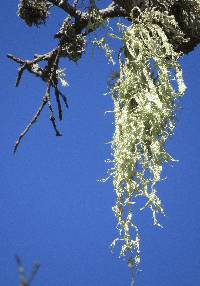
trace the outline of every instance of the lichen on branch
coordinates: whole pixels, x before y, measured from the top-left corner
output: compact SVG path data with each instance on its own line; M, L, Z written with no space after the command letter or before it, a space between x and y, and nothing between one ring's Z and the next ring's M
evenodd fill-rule
M112 142L113 165L109 171L109 175L113 177L113 184L116 195L116 203L112 208L117 220L118 237L113 241L112 246L120 244L120 257L126 258L132 274L134 267L140 264L140 228L135 222L136 202L141 199L145 202L143 209L148 207L151 211L154 225L160 226L158 214L164 214L164 209L158 194L158 184L161 180L163 165L173 160L166 150L166 143L168 139L174 132L178 99L184 94L186 88L183 81L181 68L179 64L179 56L191 52L200 42L200 0L113 0L104 8L98 8L98 1L92 0L19 0L18 15L30 27L44 25L49 18L51 7L56 7L65 13L64 18L54 38L57 42L55 48L43 55L34 55L33 60L25 60L12 55L7 56L19 65L16 84L18 86L25 71L40 78L46 85L45 92L41 99L41 103L30 122L19 136L14 147L14 153L22 139L38 119L45 106L49 109L51 123L56 135L62 135L57 128L56 119L52 102L52 92L53 90L57 105L58 117L62 121L62 110L61 99L68 106L66 97L60 91L59 82L67 87L64 71L60 66L60 58L74 62L78 62L85 53L88 44L87 39L90 34L104 27L105 21L115 18L120 18L123 24L125 19L131 25L127 27L121 24L122 35L109 35L121 41L121 47L116 51L119 56L119 71L114 71L110 79L111 91L114 104L114 122L115 130ZM104 50L109 62L114 63L108 32L104 34L96 34L91 43Z
M164 15L154 10L144 12L139 18L134 20L134 24L127 28L124 27L123 37L125 60L121 59L120 64L120 77L112 91L114 103L114 123L115 129L112 142L113 166L110 171L113 177L114 190L116 194L116 202L113 211L117 219L117 228L120 234L111 245L115 246L116 242L120 242L121 246L120 257L127 257L128 261L132 260L134 265L138 265L140 260L140 251L139 244L140 240L138 226L134 224L134 218L136 198L143 198L147 201L142 209L148 207L152 212L154 225L160 225L157 216L159 213L164 214L164 210L160 199L157 194L157 184L161 179L161 175L163 164L173 160L166 150L166 143L168 139L173 133L175 125L175 119L176 105L178 98L184 94L185 90L181 69L178 62L180 54L174 50L162 28L158 25L154 23L154 19ZM168 15L165 19L165 24L172 25L177 29L174 18ZM135 238L131 233L135 230Z
M52 5L46 0L20 0L17 13L19 17L20 17L25 21L28 26L32 26L33 25L38 26L41 24L45 24L49 14L49 9Z

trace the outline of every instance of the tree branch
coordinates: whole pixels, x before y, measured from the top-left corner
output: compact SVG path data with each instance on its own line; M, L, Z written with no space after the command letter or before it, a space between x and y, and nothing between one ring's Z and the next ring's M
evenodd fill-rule
M23 265L19 256L16 255L15 258L17 264L17 268L19 277L19 286L29 286L30 284L33 280L39 269L40 265L39 263L35 262L32 267L32 270L28 278L25 277L25 270Z
M25 70L42 79L47 85L46 91L41 103L36 113L30 122L18 138L14 147L14 152L16 152L18 145L22 139L39 117L47 102L50 113L50 120L57 136L61 135L57 128L53 108L51 102L50 94L52 87L54 90L54 95L56 100L59 120L62 120L62 108L60 98L61 97L67 108L68 106L66 97L62 94L58 88L58 73L57 75L59 61L61 57L67 58L75 62L79 60L85 50L86 42L86 36L98 29L102 21L112 18L121 17L130 20L130 11L135 7L139 5L141 13L144 9L153 7L161 11L163 8L159 1L155 0L150 1L144 0L143 1L137 0L117 0L111 1L107 7L103 9L99 9L95 7L95 14L91 13L91 6L87 7L86 12L78 9L78 0L71 1L72 5L66 0L48 0L49 3L61 9L70 16L65 18L59 31L54 37L58 39L59 43L53 50L42 55L35 55L33 60L25 60L10 54L7 57L19 65L16 81L16 85L18 87ZM187 26L187 22L183 17L181 1L177 1L169 10L169 14L174 16L180 28L189 40L180 42L178 41L174 47L178 52L188 53L193 50L196 45L200 43L200 30L194 31L192 25ZM21 18L26 21L25 12L23 12ZM36 19L35 24L40 23L42 19ZM40 67L40 63L45 63L45 68ZM100 22L100 24L95 25L95 20ZM96 12L98 20L95 19ZM89 24L94 22L94 26ZM157 24L163 26L159 22ZM168 36L170 40L170 32ZM30 8L34 10L34 7ZM28 23L29 18L26 23Z
M49 2L58 7L67 13L72 17L78 18L76 17L81 17L82 12L81 11L76 9L76 6L73 6L68 3L68 1L64 0L49 0Z
M100 13L103 19L119 17L129 17L129 15L126 11L126 10L121 7L120 7L113 2L106 8L101 10L100 9Z
M18 86L23 73L26 70L31 73L42 79L47 84L47 88L45 94L42 99L42 101L37 111L30 122L24 130L19 136L14 146L14 153L16 152L18 147L20 143L23 138L31 128L33 124L37 121L46 104L48 104L49 109L50 113L50 120L57 136L61 136L61 134L57 128L55 117L53 109L51 102L50 95L51 88L53 87L55 91L55 97L56 97L59 119L62 120L62 109L60 101L60 95L63 100L67 108L68 106L66 97L60 92L58 88L58 84L57 73L61 50L61 46L59 46L50 52L43 55L35 55L35 58L32 60L24 60L16 57L12 55L8 55L8 59L9 58L14 61L20 65L16 81L16 86ZM43 69L37 64L44 61L48 62Z

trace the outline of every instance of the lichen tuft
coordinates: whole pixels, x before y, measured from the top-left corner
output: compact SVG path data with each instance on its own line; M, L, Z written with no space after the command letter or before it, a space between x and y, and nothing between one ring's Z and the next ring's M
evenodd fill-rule
M120 64L120 76L112 90L114 105L114 119L115 129L112 143L113 165L110 172L113 177L114 190L116 194L116 203L113 207L114 214L117 219L117 228L119 232L119 236L113 241L112 246L114 247L118 241L121 245L120 257L125 257L135 265L138 265L140 261L140 238L138 226L134 222L134 218L136 198L143 198L146 202L143 208L149 208L152 212L153 221L154 225L160 225L157 215L165 213L160 199L157 194L157 184L161 179L161 173L163 168L163 164L173 160L166 150L166 143L169 137L173 134L175 126L175 117L177 102L178 98L184 94L186 88L182 77L182 73L178 61L180 55L174 49L164 31L159 25L155 23L155 11L146 11L129 28L125 29L123 38L125 49L124 47L125 61L121 57ZM172 20L169 15L168 22L170 24ZM166 23L167 13L163 17Z
M38 26L45 23L48 17L49 13L49 9L51 5L45 0L20 0L18 7L17 15L25 21L28 26L32 26L33 25Z

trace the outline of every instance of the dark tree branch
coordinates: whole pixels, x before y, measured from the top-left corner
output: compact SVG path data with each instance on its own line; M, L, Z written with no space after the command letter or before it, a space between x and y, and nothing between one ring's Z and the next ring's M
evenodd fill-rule
M78 9L78 0L71 1L72 5L66 0L48 0L49 3L63 10L70 17L65 19L58 33L56 33L54 37L59 41L57 47L43 55L35 55L33 60L25 60L18 58L13 55L9 54L8 57L19 65L16 81L16 86L19 86L24 71L27 71L39 78L46 83L47 87L41 103L36 113L30 122L18 138L14 147L14 152L16 152L18 145L22 139L39 117L45 105L47 104L50 112L50 120L57 136L61 136L61 134L57 128L53 108L51 102L51 89L54 89L54 95L56 100L59 120L62 120L62 108L60 98L61 97L67 108L68 106L66 97L62 94L58 88L58 77L57 72L60 66L58 66L60 58L64 57L74 61L79 60L84 52L86 42L84 37L98 29L99 25L95 25L95 16L93 17L92 9L94 9L102 20L118 17L126 18L130 21L130 11L139 4L141 13L144 9L153 7L158 10L162 10L163 7L158 0L153 0L149 1L145 0L142 1L138 0L118 0L110 1L110 4L106 8L98 10L92 1L86 11L82 11ZM200 30L193 32L192 27L186 27L185 21L183 18L181 0L171 6L169 13L174 16L180 28L183 32L188 41L177 42L174 45L174 49L183 53L188 53L193 50L196 45L200 43ZM40 67L40 63L45 63L45 68ZM94 25L88 29L92 21ZM39 24L39 19L35 22ZM168 36L170 41L170 33Z
M58 7L64 11L72 17L77 18L88 18L88 13L85 13L81 11L76 8L77 6L78 1L76 0L74 0L74 1L73 5L71 5L65 0L61 1L57 0L49 0L49 2ZM126 10L117 5L113 2L111 0L111 3L107 8L100 10L100 12L103 18L108 18L119 17L124 17L128 16Z
M57 103L58 111L59 119L62 120L62 109L60 99L60 94L57 88L55 88L55 95Z
M76 9L76 5L73 5L73 6L68 3L68 1L64 0L49 0L49 2L58 7L64 11L72 17L76 17L74 18L80 17L82 13L81 11Z
M31 128L33 124L37 121L46 104L47 104L50 112L50 120L57 136L62 136L58 129L56 123L55 117L51 101L50 93L52 86L55 90L55 95L58 107L59 119L62 120L62 109L60 101L60 95L63 100L67 108L68 106L66 97L59 91L58 87L57 70L58 70L59 58L61 49L59 45L57 48L50 52L46 54L42 55L35 55L35 58L31 61L23 60L12 55L8 55L8 57L19 64L20 68L18 69L18 73L16 82L16 86L18 86L22 75L25 70L29 71L29 72L34 74L42 79L47 84L47 88L45 94L42 99L42 101L37 111L30 122L24 130L19 136L14 146L14 153L16 152L18 147L20 143L23 138ZM39 67L38 63L46 60L47 64L43 69Z
M20 82L20 80L24 71L26 70L31 73L38 77L39 77L44 81L46 81L47 80L46 75L43 69L39 67L38 63L43 61L47 61L53 56L53 52L56 50L53 50L53 51L44 55L36 55L34 60L24 60L16 57L10 54L7 55L8 58L14 61L20 65L20 68L18 69L18 73L16 81L16 86L18 86Z
M51 86L54 79L55 78L57 84L56 72L58 67L59 57L60 50L59 48L56 54L55 58L51 67L51 70L47 86L47 88L46 92L45 97L47 100L48 105L50 112L50 119L52 123L54 129L56 133L56 136L61 136L61 133L58 131L55 119L54 113L51 102L50 95ZM56 98L58 102L59 94L56 93ZM58 109L61 107L59 104ZM57 97L58 94L58 99ZM60 114L60 109L59 112Z
M34 123L36 123L36 122L40 115L43 109L47 102L47 100L45 96L44 96L42 100L42 102L38 109L36 113L30 122L24 130L19 136L14 146L14 148L13 152L15 153L17 150L18 146L23 138L26 134L31 128Z
M129 15L126 10L121 7L117 6L113 1L107 8L100 10L100 13L103 19L119 17L129 17Z

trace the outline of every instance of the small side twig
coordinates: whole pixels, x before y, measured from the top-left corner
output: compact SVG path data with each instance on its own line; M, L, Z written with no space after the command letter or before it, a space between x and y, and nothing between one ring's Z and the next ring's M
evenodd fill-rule
M25 270L23 265L19 256L15 256L16 264L17 262L17 267L19 278L19 286L29 286L31 282L32 282L36 275L39 269L40 265L39 263L35 262L32 267L32 270L28 278L25 277Z
M56 133L56 136L62 136L62 135L59 131L56 124L54 113L51 102L50 97L50 92L51 84L50 81L47 87L47 90L45 96L45 97L47 101L50 112L50 119L52 123L52 125Z
M14 146L13 152L16 153L18 147L21 141L26 134L30 129L35 122L36 124L36 122L40 115L43 109L47 102L47 100L45 96L44 96L42 100L42 102L37 111L30 122L24 130L19 136Z
M54 79L55 84L57 87L57 83L56 72L58 67L59 57L60 49L58 49L56 53L55 58L50 69L50 74L47 86L46 95L45 95L47 99L48 106L50 111L50 119L52 123L54 129L56 133L56 136L62 136L62 135L57 128L57 127L55 119L54 113L51 102L50 97L50 91L53 80ZM57 107L60 108L61 106ZM58 102L58 99L57 100ZM60 110L59 111L60 113Z
M62 109L60 99L60 94L57 88L55 88L55 95L57 103L58 109L58 111L59 119L62 120Z
M22 75L26 68L26 64L23 64L18 70L18 74L16 80L16 87L18 87L21 79Z
M55 90L55 95L57 100L57 97L59 101L58 106L58 110L60 114L60 111L62 115L61 103L60 102L60 97L61 97L64 103L66 108L69 108L67 98L58 88L57 84L55 85L53 85L53 86ZM61 118L60 120L62 120Z
M30 285L30 284L33 280L37 273L39 269L40 265L39 263L35 262L32 267L32 270L29 277L27 281L28 285Z
M25 70L38 76L44 81L46 82L47 86L45 94L42 99L42 101L37 111L30 122L19 136L14 146L14 153L16 153L18 147L21 141L27 133L31 128L33 124L37 121L45 105L47 104L50 112L50 120L57 137L62 135L58 129L56 123L54 112L51 102L51 88L55 89L55 97L57 102L58 114L60 120L62 120L62 108L60 100L60 96L62 98L67 108L68 107L67 98L62 94L58 88L58 84L57 73L60 56L60 52L61 50L59 46L47 54L41 55L35 55L33 60L25 60L21 59L9 54L7 57L14 61L20 65L16 81L16 86L18 86L20 82L22 75ZM37 64L42 61L48 61L44 68L42 68Z
M20 69L19 67L18 72L16 82L16 86L20 86L19 85L23 72L26 70L31 73L38 77L39 77L44 81L48 80L47 79L43 69L38 66L37 63L42 61L47 60L52 56L48 54L48 58L46 54L45 57L39 56L35 59L31 61L27 60L24 60L16 57L11 54L8 54L7 57L15 62L20 65Z

